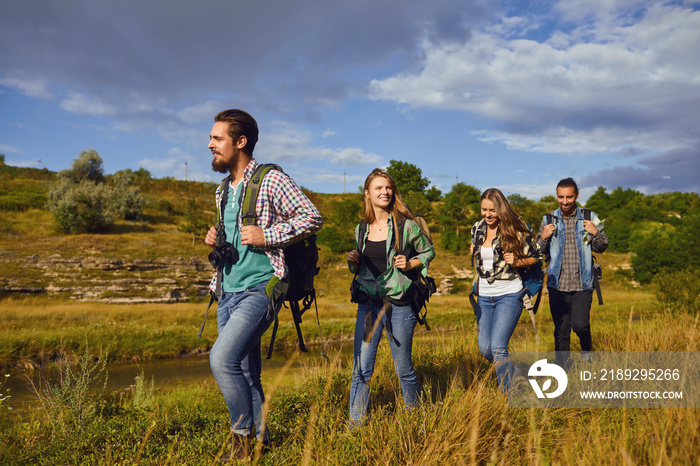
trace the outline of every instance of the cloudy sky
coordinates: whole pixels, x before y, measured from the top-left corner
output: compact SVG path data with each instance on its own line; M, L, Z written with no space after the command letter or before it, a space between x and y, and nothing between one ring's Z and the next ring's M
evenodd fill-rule
M211 171L208 137L216 112L228 108L243 108L257 118L262 134L255 152L257 161L279 163L299 184L318 192L356 191L373 167L388 165L392 159L414 163L444 193L458 180L482 188L495 187L534 199L553 193L557 180L571 175L581 184L583 200L598 186L632 188L646 193L700 190L700 1L606 0L430 0L357 0L337 2L324 0L71 0L51 1L25 0L0 2L0 150L10 165L66 169L83 149L94 148L103 159L106 173L145 167L155 176L218 182L220 175Z

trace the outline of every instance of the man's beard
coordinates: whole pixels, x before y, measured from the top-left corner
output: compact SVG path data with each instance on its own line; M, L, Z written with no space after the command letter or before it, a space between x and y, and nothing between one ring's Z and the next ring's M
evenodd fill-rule
M211 164L213 170L220 173L225 174L230 172L231 167L235 167L238 161L239 155L236 151L233 155L230 160L230 164L225 162L222 157L214 157Z

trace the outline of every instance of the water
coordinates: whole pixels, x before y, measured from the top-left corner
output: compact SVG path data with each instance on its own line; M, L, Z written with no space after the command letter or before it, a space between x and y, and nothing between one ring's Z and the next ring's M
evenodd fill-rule
M135 378L143 374L146 380L153 380L155 389L165 390L181 386L189 386L209 381L215 383L210 369L208 355L181 358L157 360L135 363L107 364L108 378L105 394L119 394L135 383ZM263 386L273 382L279 382L277 388L288 388L295 383L295 368L314 366L325 362L319 347L309 347L309 352L303 354L296 349L275 349L271 359L267 360L264 353L262 359L262 378ZM0 393L12 395L6 402L12 409L11 413L18 415L42 408L24 375L13 371L7 379L0 373L0 384L4 378L5 383L0 389ZM340 352L342 358L352 358L352 343L326 348L325 353L331 360ZM298 353L296 359L285 377L278 381L278 376L285 365L294 353ZM46 376L46 372L33 374L34 381L38 384L39 376Z
M190 386L207 382L215 383L210 369L208 355L158 360L135 363L107 364L108 377L105 395L121 393L135 383L135 378L143 373L146 380L153 380L155 389L165 390L181 386ZM263 388L275 383L276 389L282 389L294 386L296 379L300 372L294 369L313 367L327 363L321 354L321 347L310 345L308 353L300 353L297 348L275 348L271 359L267 360L264 352L262 358L262 378ZM0 373L0 383L5 379L5 385L0 388L0 393L5 393L9 387L11 397L6 401L12 409L11 414L20 415L42 408L22 373L12 372L9 378ZM344 365L351 371L353 348L352 340L326 346L325 353L332 362L339 352ZM422 328L417 330L414 336L414 352L416 342L438 342L453 331L437 331L425 332ZM284 377L278 380L284 366L296 353L297 357ZM379 351L389 351L385 334ZM40 377L48 375L44 372L34 374L35 384ZM480 361L480 354L474 361Z

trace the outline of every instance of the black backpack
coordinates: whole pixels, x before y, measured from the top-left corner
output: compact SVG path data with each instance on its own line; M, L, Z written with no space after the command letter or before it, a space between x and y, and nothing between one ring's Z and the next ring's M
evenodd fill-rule
M430 296L437 290L435 281L432 277L424 276L417 268L404 273L411 279L412 283L406 295L410 296L410 304L417 317L417 320L420 325L425 325L426 330L430 331L430 327L427 321L427 306ZM398 244L405 248L404 242L403 233L406 218L400 217L396 221L396 227L398 238ZM421 216L416 216L416 222L432 245L432 239L426 222ZM366 233L367 227L367 222L363 219L359 225L359 238L363 239ZM355 285L356 280L354 278L351 287L352 302L359 302L353 294L357 289ZM408 259L412 257L410 249L403 251L397 251L398 254L404 254ZM399 302L394 302L394 304L400 304L404 305L409 303ZM392 241L392 247L395 247L396 242Z
M599 280L602 278L602 266L596 263L596 257L592 254L593 268L593 286L596 292L598 300L598 305L603 305L602 293ZM590 221L591 219L591 210L586 208L581 208L584 219ZM546 225L552 224L555 217L552 212L548 212L545 216ZM557 230L555 230L554 236L558 235L557 234Z
M300 326L303 314L315 304L319 335L321 331L314 283L314 279L321 269L318 265L319 249L316 244L317 234L313 234L301 240L288 245L283 249L288 272L289 281L284 300L284 305L290 307L298 338L300 351L307 352ZM256 210L257 197L264 177L272 169L285 173L277 164L259 164L247 185L241 201L241 214L243 225L255 225L257 217ZM274 342L279 323L276 314L266 358L270 360L274 347ZM227 203L229 176L224 179L221 184L221 212ZM206 321L206 315L199 332L200 338ZM216 293L212 292L212 296L209 307L216 298ZM217 282L220 287L220 276Z

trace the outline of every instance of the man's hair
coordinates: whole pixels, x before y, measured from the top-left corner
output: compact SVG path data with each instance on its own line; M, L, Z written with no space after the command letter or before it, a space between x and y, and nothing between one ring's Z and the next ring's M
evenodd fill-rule
M563 179L557 184L557 189L561 187L564 188L573 187L575 191L575 194L579 194L578 188L576 183L571 177Z
M256 120L249 114L243 110L235 109L230 109L223 111L216 115L215 122L224 122L229 123L229 127L228 132L235 144L241 135L246 137L247 142L242 151L252 156L253 151L258 140L258 136L259 132Z

